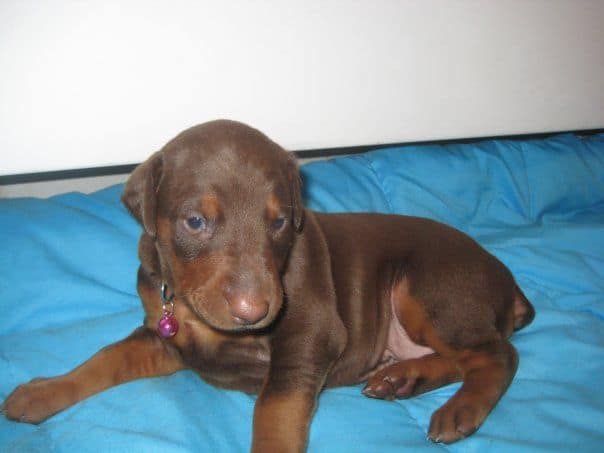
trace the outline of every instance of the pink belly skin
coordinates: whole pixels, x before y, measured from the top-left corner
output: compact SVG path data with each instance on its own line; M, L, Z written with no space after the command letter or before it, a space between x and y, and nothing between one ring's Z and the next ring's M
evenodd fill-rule
M390 321L387 340L384 350L379 361L374 368L370 370L360 377L360 381L365 381L378 371L383 369L388 366L401 361L417 358L434 353L434 350L428 347L420 345L412 341L398 319L392 307L392 315Z
M386 347L384 352L383 359L397 361L406 360L421 357L435 352L434 350L428 347L420 345L412 341L403 327L399 322L395 314L393 313L390 323Z

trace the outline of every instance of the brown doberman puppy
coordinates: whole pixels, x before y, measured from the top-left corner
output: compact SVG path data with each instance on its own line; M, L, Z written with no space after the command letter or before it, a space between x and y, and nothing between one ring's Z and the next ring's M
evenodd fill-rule
M144 324L125 339L101 350L84 364L60 377L34 380L15 389L2 406L8 418L35 424L80 400L115 385L143 377L167 375L186 368L195 369L204 380L217 386L259 394L254 411L252 452L304 451L318 393L324 388L368 382L363 393L381 399L407 398L459 380L464 382L456 394L432 416L427 436L435 442L453 442L475 432L509 386L518 365L518 355L508 340L512 332L530 323L535 313L506 267L469 237L449 227L423 218L372 214L323 214L303 208L297 166L292 156L260 132L241 123L221 120L187 129L133 171L121 199L144 228L139 245L138 289L146 314Z

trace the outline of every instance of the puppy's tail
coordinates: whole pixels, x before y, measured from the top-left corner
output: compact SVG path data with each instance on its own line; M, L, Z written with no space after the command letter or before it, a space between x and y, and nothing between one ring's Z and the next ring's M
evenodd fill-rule
M516 283L515 285L514 308L514 331L520 330L532 322L535 316L535 311L533 306L526 297L522 291Z

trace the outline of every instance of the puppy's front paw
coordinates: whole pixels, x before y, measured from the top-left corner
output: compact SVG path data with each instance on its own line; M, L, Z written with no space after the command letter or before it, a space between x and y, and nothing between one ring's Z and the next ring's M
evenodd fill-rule
M7 397L1 407L1 411L8 418L16 421L37 424L42 422L68 405L67 398L68 394L65 384L57 381L57 379L36 378L28 383L20 385Z

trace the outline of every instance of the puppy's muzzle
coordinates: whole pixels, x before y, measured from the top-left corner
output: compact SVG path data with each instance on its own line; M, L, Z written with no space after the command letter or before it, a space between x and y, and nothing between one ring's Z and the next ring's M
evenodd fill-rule
M228 311L232 318L234 323L244 326L250 326L256 324L265 319L269 312L270 304L268 300L264 297L264 292L252 285L246 284L238 284L233 282L229 282L223 286L223 294L228 306Z
M252 325L258 323L266 317L269 311L269 303L264 300L259 300L249 294L244 293L240 294L237 293L228 299L229 312L232 316L235 323L243 325Z

